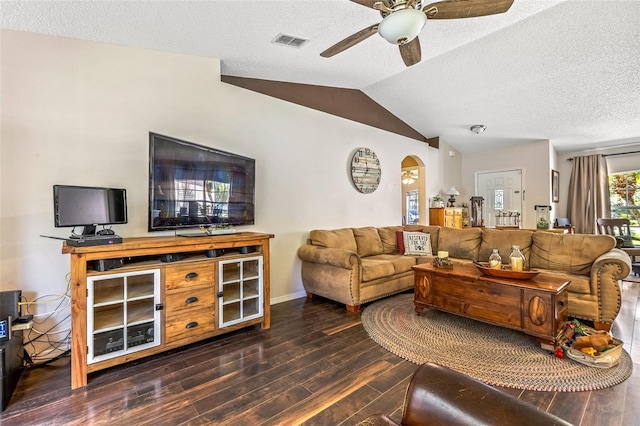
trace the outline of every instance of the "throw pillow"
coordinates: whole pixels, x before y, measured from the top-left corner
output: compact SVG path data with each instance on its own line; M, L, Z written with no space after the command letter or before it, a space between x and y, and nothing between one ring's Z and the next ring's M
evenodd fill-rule
M404 254L405 250L404 241L404 232L402 231L396 231L396 234L398 251L400 254Z
M432 251L430 237L430 233L418 232L403 232L404 242L404 255L432 255Z
M383 254L383 245L376 227L363 227L361 228L354 228L352 229L356 242L358 251L357 251L360 256L364 257Z
M399 254L405 254L404 231L396 231L396 235L398 251ZM421 232L424 230L422 229L415 229L417 230L411 232Z

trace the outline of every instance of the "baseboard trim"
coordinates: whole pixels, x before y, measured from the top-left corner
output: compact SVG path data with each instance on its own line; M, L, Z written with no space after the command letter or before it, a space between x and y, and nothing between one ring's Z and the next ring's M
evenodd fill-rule
M307 294L305 291L301 291L303 292L299 292L273 298L271 298L271 305L277 304L301 298L306 298Z

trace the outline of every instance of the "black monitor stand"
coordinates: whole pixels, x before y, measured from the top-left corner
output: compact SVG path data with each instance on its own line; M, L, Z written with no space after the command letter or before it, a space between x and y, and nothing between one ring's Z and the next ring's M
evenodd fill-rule
M96 236L96 226L94 225L85 225L81 234L76 234L76 233L72 231L72 235L68 238L73 239L91 238Z
M96 226L94 225L85 225L82 234L82 236L95 236L96 234Z

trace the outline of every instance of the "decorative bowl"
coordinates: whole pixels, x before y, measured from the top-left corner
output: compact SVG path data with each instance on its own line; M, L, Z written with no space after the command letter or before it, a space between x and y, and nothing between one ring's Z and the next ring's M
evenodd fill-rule
M474 262L475 265L484 275L502 278L515 279L530 279L534 277L540 273L540 271L527 269L522 271L512 271L510 265L502 265L502 269L493 269L489 267L487 262Z

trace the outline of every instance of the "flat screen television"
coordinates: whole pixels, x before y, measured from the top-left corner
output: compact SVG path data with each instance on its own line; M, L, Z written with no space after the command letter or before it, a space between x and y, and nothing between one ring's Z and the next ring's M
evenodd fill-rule
M173 230L195 227L231 227L254 224L255 174L255 160L247 157L192 143L150 132L149 147L149 200L148 231Z
M84 227L81 235L95 235L96 225L111 225L127 223L127 203L126 190L119 188L93 187L64 185L53 185L54 213L54 227L75 227L80 226Z

